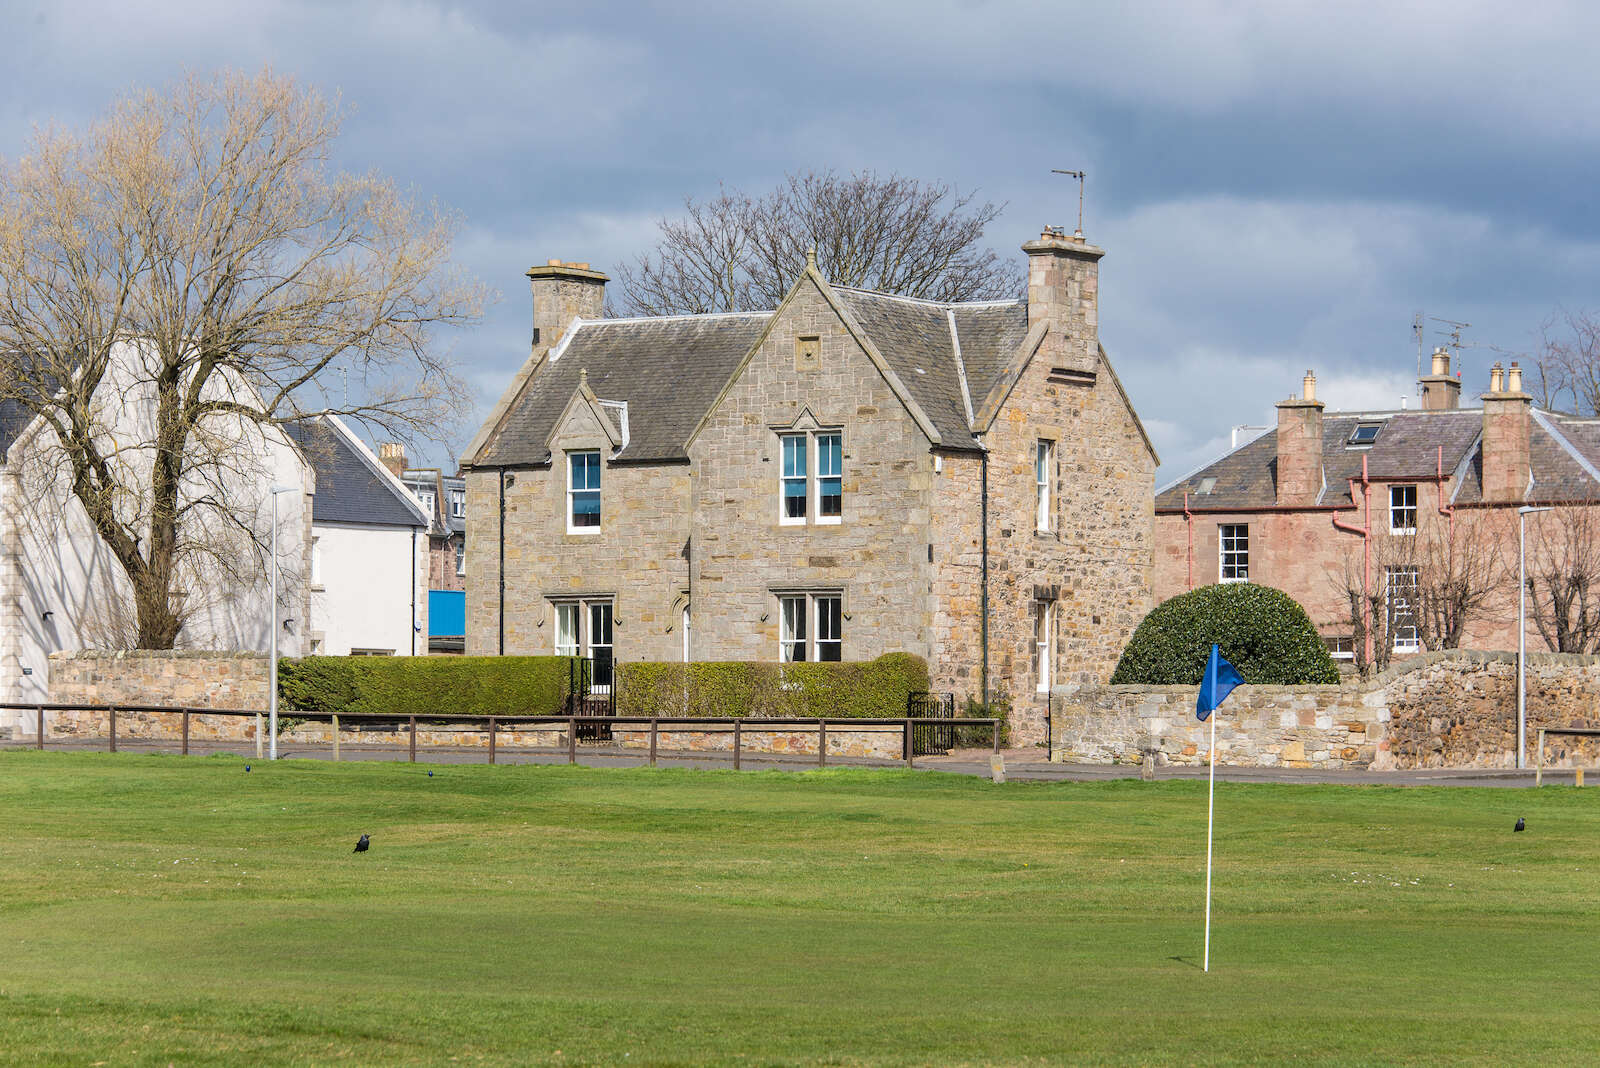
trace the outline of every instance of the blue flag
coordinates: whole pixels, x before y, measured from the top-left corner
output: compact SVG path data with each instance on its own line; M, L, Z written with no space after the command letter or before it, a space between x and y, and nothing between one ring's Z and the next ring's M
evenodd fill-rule
M1213 643L1204 677L1199 690L1196 706L1197 719L1204 722L1235 688L1244 682L1242 676L1220 653L1218 645Z

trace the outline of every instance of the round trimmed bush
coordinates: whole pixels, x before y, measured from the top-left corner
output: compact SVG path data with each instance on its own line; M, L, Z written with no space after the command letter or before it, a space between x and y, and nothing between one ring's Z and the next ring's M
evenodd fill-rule
M1203 587L1164 601L1144 618L1124 650L1111 680L1112 684L1197 685L1202 681L1212 643L1219 645L1222 655L1239 670L1246 683L1271 685L1336 684L1340 677L1325 645L1303 608L1283 591L1254 583L1229 583Z

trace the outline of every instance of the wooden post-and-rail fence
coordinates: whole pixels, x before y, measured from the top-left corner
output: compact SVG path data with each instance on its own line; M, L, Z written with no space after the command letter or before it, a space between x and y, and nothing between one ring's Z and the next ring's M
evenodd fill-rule
M1000 752L1001 720L989 718L918 717L876 718L661 717L438 714L324 713L296 710L286 714L302 721L330 723L333 759L341 759L341 733L344 726L359 732L378 725L406 730L408 762L416 762L418 724L464 725L486 731L488 764L496 764L498 732L510 728L561 727L569 764L577 763L579 727L602 724L612 727L635 725L648 727L648 763L657 765L661 731L725 730L731 726L733 767L740 770L745 752L745 732L751 730L815 731L817 766L827 765L829 728L895 725L901 727L901 753L907 767L914 767L917 728L977 727L990 729L993 752ZM181 754L189 756L192 716L254 717L257 752L260 756L265 710L132 704L101 705L78 703L0 703L0 710L31 712L36 724L35 748L46 749L48 712L106 712L109 752L118 752L118 714L168 714L180 716ZM708 756L708 751L694 750L695 756Z

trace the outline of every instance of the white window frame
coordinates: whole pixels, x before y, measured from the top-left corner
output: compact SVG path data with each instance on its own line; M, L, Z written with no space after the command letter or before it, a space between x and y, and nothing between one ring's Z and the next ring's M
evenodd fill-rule
M1038 439L1036 445L1035 468L1036 498L1036 531L1043 533L1051 532L1053 525L1052 478L1055 466L1055 442L1048 439Z
M1245 523L1235 524L1218 524L1219 563L1219 583L1248 582L1250 569L1249 556L1249 525ZM1230 565L1234 571L1233 576L1228 574ZM1228 533L1232 531L1243 533Z
M322 554L320 544L320 537L314 535L311 539L310 574L310 585L313 590L323 589L322 572Z
M784 526L822 525L838 525L842 523L843 503L843 429L818 429L807 431L786 431L778 433L778 457L779 479L778 507L779 523ZM838 481L839 512L835 515L824 515L822 509L824 481ZM824 472L824 439L837 440L838 472ZM788 515L789 500L801 500L805 513L799 516ZM797 474L791 473L789 459L793 455L803 469ZM802 494L790 495L790 485L801 487ZM793 445L798 445L798 451L792 451Z
M1038 600L1034 602L1034 672L1036 679L1036 693L1049 693L1052 685L1053 613L1054 601Z
M1394 535L1404 535L1409 536L1417 534L1418 504L1418 486L1412 485L1390 485L1390 533ZM1403 524L1409 511L1410 525ZM1405 502L1409 495L1409 503Z
M455 541L454 547L455 559L455 574L459 577L464 577L466 573L466 546L464 536Z
M779 663L814 662L843 662L843 593L835 590L785 592L778 595Z
M1412 564L1385 567L1385 608L1392 651L1396 653L1408 653L1421 651L1420 634L1415 615L1415 602L1420 586L1420 569ZM1410 580L1397 586L1401 595L1397 597L1396 577L1403 574ZM1410 620L1409 624L1401 626L1396 623L1403 611ZM1403 595L1409 590L1409 596Z
M595 648L610 649L613 666L615 662L615 598L609 596L552 600L554 630L553 635L555 656L579 656L593 660ZM606 616L610 628L609 641L596 641L595 626L597 613ZM592 693L608 693L611 685L598 683L592 685Z
M682 608L681 615L682 643L682 656L684 664L690 662L690 653L691 649L690 642L691 615L690 606L686 605Z
M567 475L566 528L568 534L589 535L599 534L603 529L603 499L601 495L604 481L603 474L604 463L598 450L575 450L566 453ZM592 493L602 501L601 510L597 514L600 520L594 525L579 526L574 524L575 514L576 494L587 494ZM579 457L596 457L597 485L574 488L575 462Z
M417 491L418 500L425 512L429 515L430 519L435 515L436 498L434 490L421 489Z
M466 507L465 490L450 490L450 514L452 518L463 519L466 513Z

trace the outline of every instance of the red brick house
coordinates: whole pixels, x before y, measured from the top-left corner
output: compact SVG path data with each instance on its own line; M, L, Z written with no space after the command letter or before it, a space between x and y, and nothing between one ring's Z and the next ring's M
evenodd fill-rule
M1155 601L1216 582L1257 581L1285 590L1305 607L1336 656L1366 662L1434 647L1516 648L1518 508L1525 505L1557 506L1553 515L1527 516L1529 570L1568 573L1580 565L1562 556L1585 555L1590 506L1600 502L1600 420L1539 409L1523 387L1519 365L1495 366L1480 408L1460 408L1460 376L1449 373L1450 354L1438 349L1421 384L1421 410L1325 412L1309 370L1301 393L1277 404L1278 426L1156 492ZM1540 626L1530 599L1528 647L1542 650L1558 644L1553 613Z

